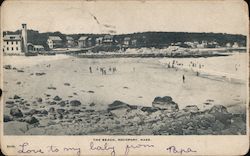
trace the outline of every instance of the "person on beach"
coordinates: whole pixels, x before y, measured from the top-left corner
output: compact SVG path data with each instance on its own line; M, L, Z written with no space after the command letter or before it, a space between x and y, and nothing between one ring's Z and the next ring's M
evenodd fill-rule
M90 73L92 73L92 69L90 65L89 69Z
M183 83L185 83L185 76L183 74L182 80L183 78Z

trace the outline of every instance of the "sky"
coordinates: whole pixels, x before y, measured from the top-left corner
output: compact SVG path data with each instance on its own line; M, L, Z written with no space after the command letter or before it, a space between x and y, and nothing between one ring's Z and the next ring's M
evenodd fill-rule
M1 25L3 31L13 31L21 29L21 23L26 23L28 28L42 32L50 32L59 31L66 34L81 33L106 33L121 34L138 32L153 31L180 32L211 32L218 33L241 34L245 35L248 34L248 14L246 4L238 0L214 1L140 1L124 1L120 2L110 1L96 1L53 1L18 1L12 0L10 1L4 1L1 10Z

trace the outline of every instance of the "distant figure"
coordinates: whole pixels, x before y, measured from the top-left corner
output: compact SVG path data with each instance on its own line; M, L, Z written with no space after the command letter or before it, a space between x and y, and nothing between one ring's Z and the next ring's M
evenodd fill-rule
M112 69L111 68L110 66L109 69L110 73Z
M98 65L96 69L97 70L99 70Z
M89 69L90 73L92 73L92 69L90 65Z
M183 74L182 80L183 78L183 83L185 83L185 76Z
M199 76L199 72L197 72L196 75Z
M135 72L135 67L133 67L133 72Z

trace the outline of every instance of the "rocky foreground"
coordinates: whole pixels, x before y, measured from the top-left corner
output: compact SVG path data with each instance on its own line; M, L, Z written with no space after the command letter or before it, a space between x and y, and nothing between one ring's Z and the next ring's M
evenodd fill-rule
M214 105L209 109L202 111L195 105L190 105L181 110L179 108L177 104L169 96L161 97L156 97L152 103L152 107L146 107L126 104L120 101L115 101L106 108L102 110L95 109L97 106L93 103L86 105L77 100L67 101L69 100L64 100L58 96L53 97L49 97L51 101L46 101L41 98L37 98L31 105L24 99L17 95L13 97L10 97L5 103L5 109L9 110L9 115L5 110L4 121L4 134L7 135L242 135L246 134L246 114L233 114L227 111L227 108L222 105ZM41 105L41 109L32 109L32 105Z

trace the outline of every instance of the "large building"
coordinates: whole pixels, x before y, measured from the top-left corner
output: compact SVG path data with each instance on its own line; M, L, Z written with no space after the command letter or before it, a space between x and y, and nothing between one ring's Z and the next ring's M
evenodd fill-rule
M49 36L48 41L47 39L47 43L50 49L59 48L61 48L63 46L62 39L58 36Z
M16 54L21 54L22 52L22 39L20 35L5 35L3 38L3 52L7 54L15 53Z
M72 37L68 36L66 36L66 45L68 48L75 47L76 44L75 43L74 39Z
M22 24L22 32L21 34L11 35L5 35L3 38L3 52L6 54L19 54L26 53L28 52L27 45L27 29L26 24Z

